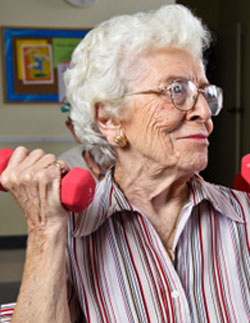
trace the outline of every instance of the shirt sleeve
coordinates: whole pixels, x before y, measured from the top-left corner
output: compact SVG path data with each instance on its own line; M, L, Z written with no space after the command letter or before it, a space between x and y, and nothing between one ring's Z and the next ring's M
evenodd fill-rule
M0 305L0 322L3 323L7 323L11 322L11 321L16 304L17 303L7 303L9 304L4 304Z

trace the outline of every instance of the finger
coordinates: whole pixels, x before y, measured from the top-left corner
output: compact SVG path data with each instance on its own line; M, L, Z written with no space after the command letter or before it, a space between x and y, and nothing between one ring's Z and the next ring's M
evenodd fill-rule
M51 154L46 154L48 155L44 155L37 163L33 170L35 172L42 168L47 168L51 167L55 173L56 174L61 176L69 171L69 168L65 162L60 160L56 160L56 156Z
M66 173L70 170L68 166L64 161L61 160L57 160L53 162L51 166L56 166L56 167L61 174L62 175Z
M56 161L56 156L52 154L45 154L39 159L41 160L38 160L34 166L35 171L37 168L38 170L43 168L47 168Z
M37 150L32 151L26 158L22 160L19 165L10 169L11 175L13 182L18 182L22 183L26 186L28 190L33 188L33 190L36 189L36 174L41 170L48 167L56 158L54 155L50 154L45 154L44 150L39 149L35 149Z
M8 167L14 167L21 164L20 163L29 155L29 152L25 147L21 146L16 148L11 156L10 160L9 160L7 168Z
M46 154L45 153L42 149L36 149L30 152L24 147L21 146L17 148L16 149L13 153L8 164L9 169L10 168L14 168L18 166L19 168L23 168L21 169L27 168L33 165Z
M44 154L41 158L36 161L36 157L38 157L38 155L35 157L30 159L29 162L23 163L23 167L19 171L19 180L23 182L33 195L36 192L37 186L40 180L39 176L45 174L48 169L52 168L51 172L56 179L61 179L61 175L62 175L69 170L66 164L62 161L57 161L55 155L51 154ZM35 163L31 166L32 161Z
M56 160L62 165L63 165L64 168L68 170L70 169L66 163L67 162L65 162L62 160Z
M25 160L24 159L22 165L19 166L30 168L28 167L30 167L36 164L39 160L43 158L46 154L42 149L36 149L32 151L28 155Z

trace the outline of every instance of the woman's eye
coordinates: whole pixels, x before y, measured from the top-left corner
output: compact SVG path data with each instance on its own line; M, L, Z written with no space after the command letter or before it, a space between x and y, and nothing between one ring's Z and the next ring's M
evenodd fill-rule
M177 85L173 85L172 89L172 93L173 95L177 95L184 94L185 92L185 86L184 88L182 84L175 84Z
M175 85L173 88L173 92L177 94L177 93L181 93L182 91L182 86L180 85Z

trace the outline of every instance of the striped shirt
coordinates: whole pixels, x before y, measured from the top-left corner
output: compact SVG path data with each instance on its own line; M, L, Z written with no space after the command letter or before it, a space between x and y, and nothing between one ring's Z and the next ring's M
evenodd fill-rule
M196 323L209 322L214 323L231 322L246 323L250 321L250 194L244 193L208 183L196 175L190 180L190 197L179 217L174 243L175 260L172 262L157 233L142 212L129 203L112 179L109 171L104 180L98 185L93 202L80 218L71 213L68 229L68 241L67 256L69 304L73 322L112 323L141 322L139 323L156 322Z
M200 177L195 175L190 182L190 198L180 215L174 241L175 260L172 262L157 233L142 212L129 203L112 179L111 174L107 174L106 178L98 186L93 202L81 217L70 216L68 247L69 285L69 303L72 309L71 313L78 313L76 298L81 308L80 319L72 322L142 322L193 322L209 322L213 323L230 322L246 323L250 321L250 194L244 193L208 183Z
M16 304L14 303L7 303L9 304L4 304L0 306L0 323L7 323L11 322L11 318L13 314L14 309Z

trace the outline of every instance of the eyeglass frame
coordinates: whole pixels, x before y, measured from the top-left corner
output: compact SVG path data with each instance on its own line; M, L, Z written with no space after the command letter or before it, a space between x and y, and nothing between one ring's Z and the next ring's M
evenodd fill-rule
M221 99L223 99L223 89L215 85L211 84L206 85L204 88L200 87L198 87L195 83L188 79L179 77L180 78L174 78L171 82L171 83L164 87L160 88L151 89L135 92L125 94L124 97L137 95L144 94L148 94L155 93L157 94L168 93L175 108L182 112L187 112L193 109L198 99L199 94L202 93L203 95L206 93L205 89L209 87L215 87L220 94L221 95ZM173 98L173 95L171 89L171 84L172 86L174 82L182 81L181 80L187 81L192 83L196 88L197 92L197 94L194 101L192 106L188 109L184 110L177 106ZM213 116L217 116L221 111L223 107L221 102L221 106L215 114L213 114L213 112L210 108L210 112L211 110ZM209 107L209 104L205 96L204 97Z

